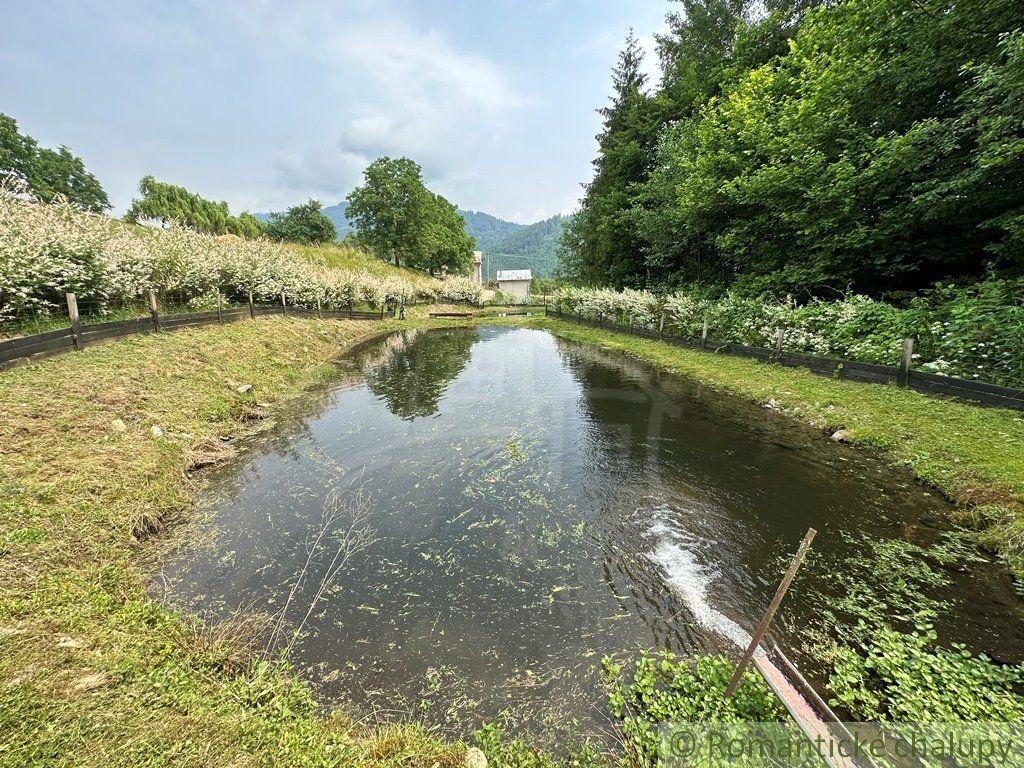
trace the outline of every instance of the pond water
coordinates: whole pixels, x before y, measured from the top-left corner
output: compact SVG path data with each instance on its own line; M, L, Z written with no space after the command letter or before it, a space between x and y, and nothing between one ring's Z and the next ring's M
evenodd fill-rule
M464 734L492 717L533 736L574 721L593 734L602 729L599 664L602 654L664 648L680 651L730 649L744 643L770 598L782 569L808 526L820 530L814 547L841 564L850 532L927 542L941 534L948 509L945 500L867 453L833 443L814 430L620 355L556 339L544 331L503 327L396 333L341 364L337 383L302 399L236 461L208 472L203 504L213 513L188 531L193 544L177 551L161 569L172 602L222 615L236 608L285 613L292 627L308 617L290 655L319 688L322 697L364 712L410 715ZM1007 659L1019 653L1020 605L1002 569L982 567L959 579L955 615L947 624L953 638ZM785 644L794 625L814 627L815 617L804 597L830 578L823 561L813 564L788 603L776 637ZM347 513L362 508L373 539L326 583ZM336 515L323 530L325 504Z

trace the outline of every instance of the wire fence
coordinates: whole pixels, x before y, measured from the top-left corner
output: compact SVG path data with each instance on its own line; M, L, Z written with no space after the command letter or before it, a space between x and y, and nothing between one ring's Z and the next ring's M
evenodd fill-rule
M711 338L712 330L706 320L700 336L680 336L665 332L664 315L661 324L656 330L627 324L617 320L587 319L580 314L563 312L560 307L552 306L546 313L587 326L618 331L645 338L659 340L683 347L752 358L786 366L804 368L816 373L842 379L865 382L891 384L930 394L952 396L990 406L1024 410L1024 390L982 382L920 371L912 368L914 353L914 339L903 339L900 365L894 366L860 362L848 359L824 357L786 350L786 331L779 329L774 347L764 347L716 341Z

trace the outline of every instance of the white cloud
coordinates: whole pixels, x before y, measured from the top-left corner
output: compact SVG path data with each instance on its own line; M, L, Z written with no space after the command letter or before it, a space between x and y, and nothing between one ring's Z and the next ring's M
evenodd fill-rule
M333 142L284 150L272 161L282 187L328 195L347 192L358 180L360 170L380 155L407 156L422 164L427 181L456 190L473 174L473 158L499 141L515 111L527 103L505 71L481 54L457 48L446 35L435 29L420 29L392 3L354 3L340 14L336 6L328 7L314 3L274 8L261 4L246 8L239 20L249 32L274 42L269 55L306 56L319 66L325 82L329 83L340 127Z

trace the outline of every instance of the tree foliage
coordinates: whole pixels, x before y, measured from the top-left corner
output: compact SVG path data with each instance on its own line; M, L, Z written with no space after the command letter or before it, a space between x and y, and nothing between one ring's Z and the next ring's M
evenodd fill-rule
M14 119L0 112L0 180L9 175L23 183L34 196L47 203L60 195L80 209L91 213L100 213L111 207L108 197L95 176L86 170L83 161L64 146L54 149L39 147L35 139L20 132Z
M669 32L659 40L664 79L656 93L636 96L636 103L650 102L654 121L606 120L596 174L567 240L570 272L586 282L616 286L698 283L808 296L852 289L871 294L917 289L945 278L979 277L989 270L1016 272L1024 267L1024 52L1020 29L1024 14L1013 0L982 0L965 5L942 0L847 0L818 6L806 3L770 4L756 17L751 4L735 0L685 0L685 13L670 17ZM612 116L626 115L622 75L628 72L630 41L616 69ZM606 183L609 168L620 167L635 150L637 175Z
M231 234L251 239L265 234L265 225L249 213L243 213L237 217L231 215L227 203L207 200L181 186L158 181L150 174L141 179L139 186L140 198L134 199L124 218L129 222L155 221L165 226L175 224L187 227L197 231L216 235Z
M283 214L278 213L272 214L266 228L266 233L271 239L306 244L319 244L332 242L337 239L337 232L333 223L322 211L322 204L316 200L310 200L305 203L291 207Z
M406 265L434 272L445 269L452 272L465 273L470 269L474 241L465 231L465 222L454 206L444 198L431 192L424 184L420 166L410 159L382 157L370 164L364 171L364 184L348 195L347 216L354 224L359 240L373 249L378 256L386 260L393 260L396 266Z

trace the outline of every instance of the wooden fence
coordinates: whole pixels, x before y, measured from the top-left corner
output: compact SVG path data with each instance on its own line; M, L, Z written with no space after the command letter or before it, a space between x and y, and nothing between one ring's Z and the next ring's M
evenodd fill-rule
M149 315L132 319L94 324L83 324L78 313L77 300L74 294L67 294L69 326L51 331L0 341L0 370L75 350L81 350L92 345L129 336L234 322L266 315L282 315L339 319L382 320L385 315L385 307L378 311L360 311L349 308L343 311L325 310L318 305L313 309L288 305L287 296L282 295L281 302L273 305L256 305L250 293L248 306L221 308L210 311L186 313L162 314L158 311L155 293L149 292Z
M548 313L588 326L619 331L646 338L664 341L679 346L746 357L793 367L801 367L816 373L847 380L887 384L892 383L928 394L951 396L990 406L1024 410L1024 390L919 371L911 369L914 342L911 338L904 341L899 367L817 356L785 350L785 333L780 329L773 348L713 341L709 337L709 329L706 322L701 337L690 337L673 335L654 330L616 323L585 319L575 314L564 313L556 308L549 308Z

